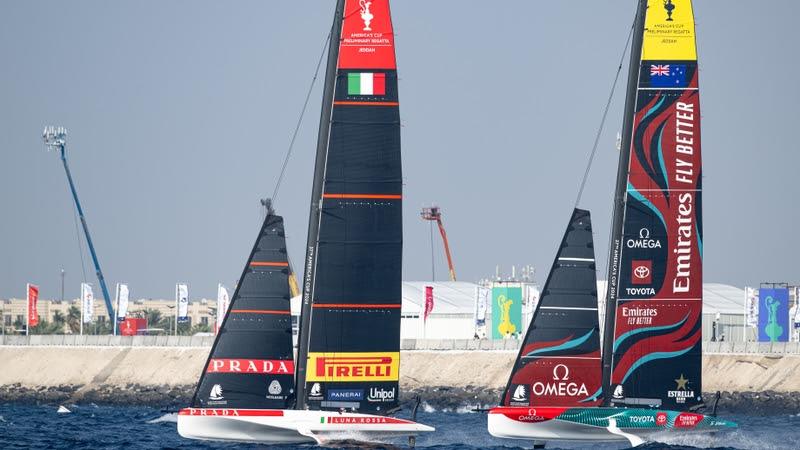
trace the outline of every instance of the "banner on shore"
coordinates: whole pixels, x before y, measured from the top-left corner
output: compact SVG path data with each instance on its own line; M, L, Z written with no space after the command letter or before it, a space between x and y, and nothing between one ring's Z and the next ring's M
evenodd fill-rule
M485 326L486 317L489 299L491 294L491 289L479 285L476 289L476 300L475 321L475 325L479 327Z
M224 319L229 306L230 300L229 294L226 288L222 284L218 284L217 308L216 323L216 328L215 332L221 328Z
M759 308L758 295L756 289L749 287L745 287L745 299L746 301L745 305L746 325L750 327L758 327L758 312Z
M433 286L425 286L425 302L423 319L425 322L432 311L434 307Z
M176 284L176 293L177 315L177 323L183 323L188 322L188 285L183 283Z
M87 283L81 283L81 297L82 323L89 323L93 322L94 298L91 284Z
M787 342L789 337L789 292L788 288L759 288L758 334L758 342Z
M27 327L33 327L37 326L39 322L39 318L37 308L37 304L38 300L39 290L38 286L28 283L26 288L27 296Z
M117 283L117 322L124 322L126 318L127 314L129 298L129 289L127 284Z
M492 339L499 339L511 338L523 331L522 322L522 301L523 295L521 286L507 287L509 286L493 286L492 291Z

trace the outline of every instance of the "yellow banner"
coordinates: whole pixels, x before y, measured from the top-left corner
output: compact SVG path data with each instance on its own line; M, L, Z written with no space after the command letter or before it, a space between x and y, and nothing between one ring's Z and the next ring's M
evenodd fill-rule
M691 0L648 0L648 4L645 21L645 27L642 50L642 60L696 60L695 30Z
M399 352L375 352L343 353L309 353L306 378L307 381L339 382L384 381L397 381L399 377L399 362L400 356Z

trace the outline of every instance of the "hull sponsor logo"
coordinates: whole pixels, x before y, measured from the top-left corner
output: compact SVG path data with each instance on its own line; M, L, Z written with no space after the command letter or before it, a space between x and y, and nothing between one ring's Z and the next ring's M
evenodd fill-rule
M238 410L234 409L218 409L196 408L188 408L189 415L194 416L240 416Z
M327 396L328 400L335 401L359 401L363 400L364 395L364 391L360 389L329 389L327 392Z
M695 396L694 391L688 388L689 379L685 378L683 372L679 378L675 379L676 385L676 389L674 390L667 391L667 398L674 398L677 404L684 404L687 398L692 398Z
M702 415L690 413L681 413L676 417L674 427L677 428L694 428L702 421L703 417Z
M329 416L327 419L327 423L332 424L389 424L410 423L400 419L395 419L390 417L376 416L359 417L347 416Z
M396 388L386 389L373 387L369 389L367 400L370 402L393 402L396 397Z
M548 419L540 415L538 415L536 409L531 408L524 414L519 415L516 420L522 422L533 423L540 422L548 420Z
M377 381L397 381L399 373L399 352L366 352L364 353L309 353L307 380L312 381L343 382Z
M642 416L636 415L634 416L630 416L629 419L632 424L644 425L651 424L655 424L656 420L655 416L647 415Z
M290 360L275 360L253 359L210 359L207 371L209 373L234 373L257 374L294 374L294 362Z
M641 228L639 232L639 239L631 238L626 241L626 246L630 248L649 249L662 248L661 241L657 239L650 239L650 230L647 228Z
M559 364L554 367L553 372L552 382L537 382L532 385L532 394L539 396L545 395L554 396L567 396L571 397L580 396L589 396L588 391L584 383L578 383L569 380L569 368L564 364Z
M530 405L530 391L526 385L520 385L512 385L513 390L512 395L510 399L509 404L513 406L526 406Z
M663 426L667 424L668 417L666 413L662 412L658 412L656 415L656 424L659 426Z

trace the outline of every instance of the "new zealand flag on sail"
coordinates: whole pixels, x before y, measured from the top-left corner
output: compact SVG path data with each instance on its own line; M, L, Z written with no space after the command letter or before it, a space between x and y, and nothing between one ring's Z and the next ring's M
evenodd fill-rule
M663 88L674 87L687 87L687 67L683 64L650 64L650 86Z

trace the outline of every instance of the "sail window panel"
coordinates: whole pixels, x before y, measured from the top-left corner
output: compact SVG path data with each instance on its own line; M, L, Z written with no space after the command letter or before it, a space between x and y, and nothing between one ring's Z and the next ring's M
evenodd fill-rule
M389 242L398 243L402 241L402 209L400 201L394 200L324 199L319 237L320 242L338 242L351 241L360 243L373 242L377 244L381 244Z
M537 313L534 325L534 332L541 329L556 328L576 328L574 329L594 328L598 320L597 310L567 310L545 309L540 309Z
M290 299L288 294L283 293L280 297L276 296L266 297L268 296L258 296L250 297L240 296L233 308L229 308L236 311L248 311L252 310L259 311L274 311L276 314L279 313L289 314L290 305L289 303Z
M335 348L337 352L381 352L398 351L400 335L400 308L378 309L315 308L313 314L313 324L310 339L310 351L328 351Z
M581 308L593 309L596 313L597 309L597 298L595 293L586 291L584 292L579 292L574 290L561 292L549 290L546 297L543 296L540 302L541 306L546 307L558 307Z
M361 117L365 112L362 107L355 111L344 113L335 112L331 132L330 143L325 176L325 194L400 194L402 187L402 175L401 170L399 118L396 114L382 118L371 115Z
M226 326L221 335L226 338L218 341L214 349L213 358L250 359L277 359L292 360L293 355L291 344L291 329L275 327L253 330L237 330ZM275 346L274 342L281 342L288 345Z
M380 304L384 303L399 304L401 295L402 244L393 242L381 244L349 242L328 243L320 242L314 294L314 303L348 304L353 303Z
M288 299L288 270L268 270L264 271L257 269L247 268L248 273L241 280L238 293L240 297L248 297L275 298Z

